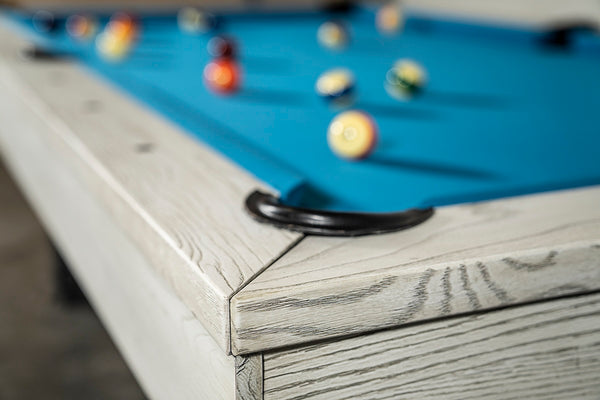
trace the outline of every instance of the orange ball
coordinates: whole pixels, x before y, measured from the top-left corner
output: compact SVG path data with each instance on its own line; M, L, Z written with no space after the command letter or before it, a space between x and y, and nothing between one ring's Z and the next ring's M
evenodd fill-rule
M218 59L208 63L204 70L204 80L209 89L220 94L230 94L234 92L239 88L240 82L240 71L236 62L228 59Z
M116 12L111 18L109 23L107 27L107 31L114 37L119 40L123 40L132 41L136 38L138 30L138 26L136 21L129 14L121 12Z
M66 21L66 29L69 35L73 38L79 40L89 40L96 34L98 26L97 21L93 17L84 15L79 15L75 14L68 17Z

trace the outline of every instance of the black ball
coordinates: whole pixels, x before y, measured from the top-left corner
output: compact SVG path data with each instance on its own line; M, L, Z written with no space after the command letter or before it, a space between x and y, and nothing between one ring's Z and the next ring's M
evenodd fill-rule
M211 56L217 58L235 58L237 55L237 49L234 40L228 37L222 36L215 36L209 41L208 46L208 51Z
M35 13L32 18L33 27L37 31L41 33L55 33L58 29L58 22L54 15L50 11L40 10Z

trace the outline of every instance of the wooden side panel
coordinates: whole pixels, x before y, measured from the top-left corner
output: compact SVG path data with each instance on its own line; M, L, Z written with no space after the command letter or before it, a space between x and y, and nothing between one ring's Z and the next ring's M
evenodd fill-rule
M397 326L412 322L569 294L592 291L600 288L600 186L582 189L442 208L428 222L409 230L392 234L350 239L338 238L327 239L308 237L269 268L234 297L232 303L232 340L234 352L243 353Z
M254 354L256 355L244 356L239 356L235 357L236 377L236 400L263 400L263 354Z
M410 326L402 329L386 331L327 344L321 344L265 355L265 400L368 400L433 399L447 400L558 399L599 399L600 394L600 296L599 294L512 308L484 314Z
M229 297L245 283L299 239L300 235L255 223L243 212L243 202L247 194L261 185L257 180L228 161L184 134L180 130L75 64L64 62L33 62L18 55L27 42L0 26L0 82L6 89L0 96L9 99L13 97L22 99L36 116L44 120L50 128L44 131L52 151L60 153L60 158L73 159L73 169L128 233L158 271L199 319L224 350L229 348ZM15 130L5 140L19 133Z
M3 158L48 231L61 250L78 281L149 398L159 400L195 400L200 399L233 400L235 395L235 372L234 358L225 354L198 320L164 282L141 253L105 209L76 176L73 169L78 166L51 149L53 144L45 139L50 135L48 125L0 82L0 147Z

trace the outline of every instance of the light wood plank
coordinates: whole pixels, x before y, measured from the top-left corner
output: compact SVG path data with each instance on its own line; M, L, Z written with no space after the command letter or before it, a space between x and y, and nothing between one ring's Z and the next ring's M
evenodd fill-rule
M65 256L72 271L144 390L150 399L200 399L233 400L235 395L234 358L225 354L202 325L157 274L140 251L76 175L73 170L78 166L51 149L54 144L46 140L51 134L45 120L38 118L17 96L7 95L7 87L0 82L0 148L5 161L46 228Z
M0 28L0 81L12 94L2 93L4 97L16 96L23 100L35 115L44 119L51 129L46 131L48 141L63 158L74 159L74 168L91 191L98 196L155 267L204 325L225 351L229 349L229 297L299 239L300 235L255 223L243 212L243 202L246 195L262 184L227 160L184 134L180 130L75 64L60 62L38 63L23 59L18 54L28 43L5 28Z
M232 298L232 340L234 353L244 353L402 325L411 322L568 294L600 289L600 186L574 190L440 208L430 220L415 228L392 234L349 239L308 237Z
M241 356L235 356L236 378L236 400L263 400L263 354L255 354L247 357Z
M265 355L265 400L362 400L441 399L445 400L492 399L599 399L600 392L600 294L512 308L500 311L412 326L339 341Z

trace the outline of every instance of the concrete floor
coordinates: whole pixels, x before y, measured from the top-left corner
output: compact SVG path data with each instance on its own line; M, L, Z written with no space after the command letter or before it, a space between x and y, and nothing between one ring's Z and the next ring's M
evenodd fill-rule
M42 228L2 165L0 164L0 400L59 399L65 400L144 399L143 394L94 312L85 302L70 306L60 302L55 281L55 259L52 247Z

